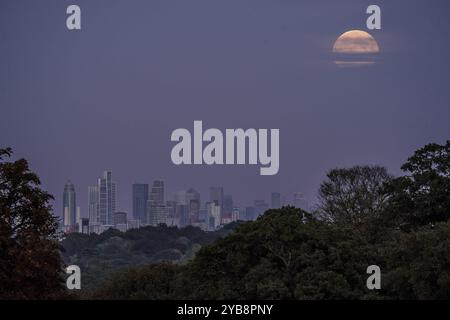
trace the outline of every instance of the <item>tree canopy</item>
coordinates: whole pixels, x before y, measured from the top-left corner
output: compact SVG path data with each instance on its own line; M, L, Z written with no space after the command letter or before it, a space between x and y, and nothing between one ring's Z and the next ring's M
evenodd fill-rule
M12 149L0 149L0 294L0 298L17 299L26 298L30 299L45 298L55 298L61 295L63 291L62 267L57 240L57 220L51 213L50 201L52 196L40 188L40 181L37 175L30 171L27 160L21 159L11 162L6 161L12 154Z
M125 299L143 298L196 299L450 299L450 266L449 175L450 160L447 145L430 144L417 151L401 168L409 174L403 177L393 178L385 168L377 166L357 166L350 168L330 170L318 193L321 199L321 214L312 214L296 208L290 207L267 211L255 221L243 223L227 236L203 247L189 263L183 266L165 265L141 268L116 274L111 281L97 291L96 298L118 298L117 292ZM366 285L367 268L371 265L378 265L382 271L381 290L369 290Z
M350 168L334 169L328 172L326 180L321 183L319 190L319 208L324 217L334 222L340 222L356 224L361 224L365 223L369 220L379 217L383 211L387 203L388 195L385 189L385 184L391 180L392 176L388 173L386 168L378 166L355 166Z
M388 215L388 219L409 228L438 222L447 221L450 217L450 140L443 145L433 143L425 146L414 153L401 168L407 175L393 179L389 186L388 190L390 197Z

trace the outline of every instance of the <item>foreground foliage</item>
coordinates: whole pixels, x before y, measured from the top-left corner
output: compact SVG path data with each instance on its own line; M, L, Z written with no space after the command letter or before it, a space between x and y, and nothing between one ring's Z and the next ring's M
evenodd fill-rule
M329 172L319 191L322 206L313 214L291 207L268 211L256 221L244 223L228 236L202 248L193 260L184 266L163 265L153 266L117 274L112 280L95 293L94 298L118 298L117 292L121 293L120 298L221 299L450 299L450 140L445 145L431 144L415 152L402 167L406 175L395 179L382 167L359 166L346 169L334 169ZM366 284L368 265L378 265L382 272L382 290L368 290ZM144 279L150 279L155 286L149 286Z
M205 232L198 228L190 226L180 229L163 225L156 227L149 226L137 229L131 229L124 233L114 229L110 229L100 235L94 234L89 235L76 233L67 235L62 242L63 258L67 265L78 265L83 272L82 291L90 291L100 286L115 272L132 267L146 266L153 263L166 262L184 264L193 259L197 251L204 245L209 244L218 238L228 235L238 223L233 223L220 230L213 232Z
M316 220L311 217L304 218L305 212L291 207L276 210L270 210L256 221L242 224L231 235L201 249L194 260L183 266L168 264L153 265L118 273L91 297L103 299L173 299L446 299L450 298L450 222L438 223L433 227L427 226L408 233L396 230L387 231L384 241L373 245L359 229ZM382 289L373 291L367 289L366 284L368 265L380 265L382 272Z
M23 159L7 163L4 158L10 157L12 153L11 149L0 149L0 299L41 299L61 297L64 293L63 282L61 275L62 267L57 240L57 219L52 216L49 202L53 197L40 188L40 180L34 173L29 170L28 162Z

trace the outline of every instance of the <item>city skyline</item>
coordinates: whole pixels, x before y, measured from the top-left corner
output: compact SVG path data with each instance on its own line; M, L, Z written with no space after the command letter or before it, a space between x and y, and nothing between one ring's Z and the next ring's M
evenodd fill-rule
M88 186L87 205L87 212L82 212L76 201L76 186L69 180L65 185L62 199L64 208L62 218L61 225L65 231L72 232L85 230L81 225L88 222L90 232L103 232L109 227L114 227L118 224L116 220L125 221L119 224L124 225L129 223L134 226L156 225L163 223L180 227L188 225L207 227L209 225L216 227L238 220L253 220L269 209L275 209L285 205L297 206L305 210L311 210L301 192L293 193L292 201L286 201L286 196L282 197L280 192L272 191L269 198L261 197L255 200L249 200L244 204L234 202L232 192L225 193L223 186L209 186L209 197L202 198L200 193L192 186L187 189L179 190L171 196L167 197L165 187L165 181L160 178L148 183L132 183L131 211L119 210L116 203L118 184L113 178L112 171L105 170L95 186ZM179 216L178 210L182 210L187 215L175 223L174 218ZM208 214L217 215L218 221L208 222ZM118 229L126 230L127 226ZM301 204L297 198L302 198Z
M192 185L187 182L178 183L179 188L176 183L167 183L166 179L156 176L155 178L149 177L146 182L144 178L138 178L132 181L130 186L120 187L121 183L116 178L120 191L116 195L116 211L128 212L132 217L134 211L133 196L133 186L147 186L148 190L143 193L149 195L145 201L150 200L152 183L159 180L164 181L164 189L165 195L172 200L176 199L177 195L180 191L186 191L192 188L202 194L204 199L211 199L211 187L218 187L223 189L234 190L233 185L227 188L219 183L208 186L203 184L198 186ZM280 193L280 202L295 204L295 194L302 194L309 208L316 204L316 198L314 195L311 200L305 196L312 193L307 190L294 189L291 191L283 192L279 191L274 188L270 188L264 192L255 195L254 200L238 193L231 194L235 203L239 203L241 207L253 206L255 200L264 200L270 206L272 203L272 193ZM81 194L82 201L78 201L77 205L80 209L81 217L90 218L89 212L93 211L89 199L94 191L94 197L98 197L95 190L90 189L96 187L88 184L86 196L87 201L84 201L84 187L82 191L76 182L72 182L77 180L75 176L75 179L65 179L74 185L79 198ZM63 218L64 205L58 196L53 201L53 210L58 217ZM112 170L100 170L100 172L112 172ZM224 193L222 197L229 196L229 193ZM61 208L62 214L57 211L57 208Z

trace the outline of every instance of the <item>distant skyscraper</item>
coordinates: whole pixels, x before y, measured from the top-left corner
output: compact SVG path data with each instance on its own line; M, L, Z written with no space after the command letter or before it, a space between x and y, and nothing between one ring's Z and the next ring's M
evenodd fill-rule
M81 218L81 220L79 228L79 232L84 234L88 234L89 232L89 219L87 218Z
M113 225L113 215L116 210L116 186L112 179L112 171L105 171L102 178L100 178L98 182L99 188L99 209L100 223L103 225Z
M158 205L164 205L164 181L162 180L155 180L153 183L149 198L149 199L153 204Z
M148 214L147 223L152 226L157 226L161 224L166 224L167 220L169 217L169 208L164 204L155 204L149 200L148 203L148 211L147 209Z
M222 217L221 217L224 223L228 223L232 220L233 204L233 200L231 195L224 195L223 202L223 208Z
M207 209L206 207L202 207L199 211L199 221L204 222L206 222L207 218Z
M220 211L220 215L222 215L223 210L224 194L223 187L210 187L210 201L211 203L216 202L216 203L218 206Z
M154 180L149 196L149 200L147 202L146 219L146 223L150 225L156 226L162 223L166 223L166 218L168 214L168 210L165 205L164 198L164 180Z
M239 207L234 207L232 212L232 216L231 220L234 221L238 221L240 218L241 212L240 214L241 210Z
M103 225L113 225L114 214L116 211L116 183L112 181L112 175L111 171L105 171L102 178L99 178L98 181L97 186L93 186L89 187L89 207L90 225L96 225L98 224Z
M175 202L180 205L186 205L187 203L186 196L186 192L187 191L184 190L176 192L175 197Z
M223 204L223 200L224 194L223 187L210 187L210 202L212 202L217 201L219 206L222 206Z
M286 197L284 194L281 199L281 206L288 206L289 204L287 200L286 201Z
M246 207L245 210L245 220L250 221L255 219L255 208L252 206L248 207Z
M193 188L190 188L187 190L180 191L175 194L175 199L176 205L183 205L187 207L188 213L188 217L183 217L180 221L183 226L197 222L198 222L200 213L200 193Z
M263 200L255 200L255 206L254 204L255 212L255 218L256 218L261 215L265 213L264 212L268 210L268 204Z
M186 192L185 199L189 209L189 223L191 224L199 221L200 205L200 194L195 189L191 188L189 188Z
M216 230L221 223L220 218L221 211L217 201L212 201L214 202L209 202L206 204L207 212L207 230L212 231Z
M78 231L81 225L81 213L80 208L81 207L77 206L76 211L76 224Z
M92 225L98 225L100 224L100 220L98 212L99 200L99 191L98 186L89 186L88 189L88 206L89 224Z
M280 193L276 192L272 192L271 197L271 208L273 209L277 209L281 208L281 197Z
M166 222L167 226L177 226L178 224L178 222L176 218L176 208L177 204L176 201L166 201L166 205L167 213Z
M76 194L74 185L69 181L65 185L63 195L63 222L65 231L76 232L77 215L76 198Z
M200 203L198 199L191 199L189 203L189 215L190 223L191 225L199 221L200 211Z
M195 200L199 202L200 202L200 193L193 188L189 188L186 192L186 204L190 204L191 200Z
M296 193L294 193L294 205L297 209L298 208L302 209L306 211L308 210L308 203L304 197L302 193L298 192Z
M143 224L146 220L147 201L149 200L149 184L132 184L132 193L133 201L132 199L133 213L133 219L141 221Z
M176 210L175 214L177 223L176 223L179 228L182 228L188 225L189 225L190 221L189 220L189 210L187 205L183 204L177 204L176 206Z

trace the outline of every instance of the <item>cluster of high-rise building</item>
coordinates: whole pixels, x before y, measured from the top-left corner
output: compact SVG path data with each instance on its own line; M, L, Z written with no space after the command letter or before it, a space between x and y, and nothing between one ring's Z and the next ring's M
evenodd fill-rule
M127 220L125 217L124 227L116 223L118 221L123 222L119 217L126 213L116 211L116 184L112 179L112 173L109 171L105 171L102 177L99 178L96 185L88 187L88 217L81 218L79 207L76 207L76 194L74 185L69 181L65 184L63 196L63 228L64 232L100 233L112 227L120 227L126 230Z
M181 228L189 225L198 227L206 231L213 231L228 223L239 220L254 220L270 208L279 208L287 204L279 192L272 192L270 204L263 200L255 200L253 206L243 207L237 206L233 201L232 195L224 193L224 188L219 186L209 188L209 198L205 201L201 201L200 193L193 188L177 192L173 199L166 199L164 181L160 179L154 180L152 184L142 183L136 183L132 185L132 211L130 216L127 212L117 211L117 183L113 180L111 171L105 171L94 186L88 186L88 217L81 217L80 210L76 205L76 194L74 185L70 181L64 186L63 201L63 231L68 232L93 233L99 234L111 227L123 231L144 226L156 226L164 224ZM292 205L307 210L308 204L301 193L295 193Z

